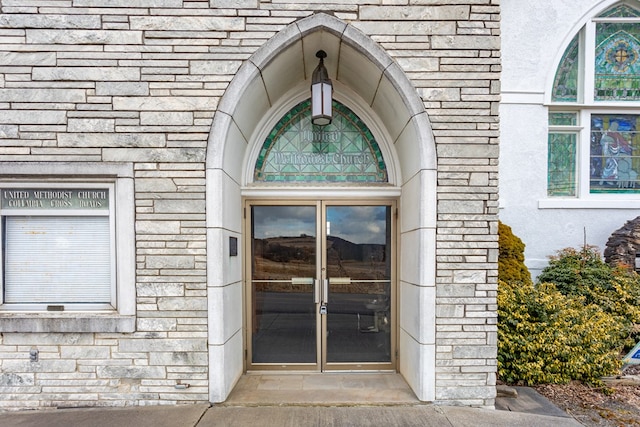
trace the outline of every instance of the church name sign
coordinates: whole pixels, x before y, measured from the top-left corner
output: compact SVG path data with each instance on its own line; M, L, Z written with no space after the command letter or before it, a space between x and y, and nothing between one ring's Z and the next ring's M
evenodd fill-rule
M14 189L2 189L0 192L0 207L3 209L54 209L58 210L71 209L81 209L104 210L109 208L109 190L104 188L96 189L90 189L86 188L78 189L74 189L64 188L60 189L48 188L44 189L30 188L16 188Z

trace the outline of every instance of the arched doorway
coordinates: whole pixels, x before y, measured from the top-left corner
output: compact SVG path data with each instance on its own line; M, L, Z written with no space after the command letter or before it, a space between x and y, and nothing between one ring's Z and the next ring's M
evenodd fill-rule
M435 295L436 163L435 148L428 119L421 100L405 75L384 50L355 28L329 15L316 14L289 25L255 53L239 70L218 106L210 136L207 157L207 246L209 315L210 399L214 402L224 401L244 370L247 323L243 321L245 265L243 242L246 200L271 198L290 201L313 200L320 204L322 200L376 199L397 200L399 212L397 224L397 332L395 349L399 354L395 365L421 400L433 400L435 396ZM329 53L326 64L331 76L335 76L336 99L349 99L368 124L383 136L389 147L388 164L394 168L392 185L384 188L372 188L302 185L286 185L275 187L252 185L252 150L284 112L308 95L310 73L316 64L315 52L321 48Z
M399 179L394 175L390 181L385 159L394 159L393 148L377 142L383 135L376 136L354 111L339 101L333 100L333 120L322 127L312 124L310 99L305 99L285 113L264 139L255 141L249 165L255 165L245 187L252 188L252 197L245 200L245 341L247 350L246 367L248 371L275 370L317 371L395 370L396 352L396 198L374 196L379 191L399 191L393 183ZM280 191L288 185L300 191L300 198L293 198ZM332 199L326 199L326 194L317 195L318 185L333 192ZM347 200L339 196L346 190L350 195Z

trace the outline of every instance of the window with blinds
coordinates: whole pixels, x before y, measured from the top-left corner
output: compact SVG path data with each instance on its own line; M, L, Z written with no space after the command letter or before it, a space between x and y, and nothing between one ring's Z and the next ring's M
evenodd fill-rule
M91 303L111 303L111 270L110 229L108 216L8 216L5 220L4 302L8 304L14 303L25 304L33 303L56 304Z
M0 188L0 248L2 296L2 308L12 310L60 311L75 310L114 309L116 305L116 284L115 219L113 213L112 186L103 186L77 184L40 187L25 184Z

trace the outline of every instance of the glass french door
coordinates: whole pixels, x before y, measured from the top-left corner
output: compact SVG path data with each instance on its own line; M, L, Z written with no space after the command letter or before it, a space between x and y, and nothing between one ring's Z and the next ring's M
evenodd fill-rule
M393 202L349 204L326 201L284 203L248 202L248 225L247 306L247 369L344 370L386 370L394 368L394 291Z

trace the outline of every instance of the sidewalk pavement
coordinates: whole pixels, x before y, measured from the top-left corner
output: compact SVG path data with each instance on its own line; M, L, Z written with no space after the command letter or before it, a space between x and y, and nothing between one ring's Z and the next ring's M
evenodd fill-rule
M493 410L428 404L379 406L266 406L182 405L117 408L65 409L40 410L27 412L0 412L0 426L7 427L199 427L229 426L234 427L256 426L265 427L365 426L476 427L482 426L501 427L548 427L573 427L582 425L531 389L518 388L518 398L498 398L496 407L504 409Z

